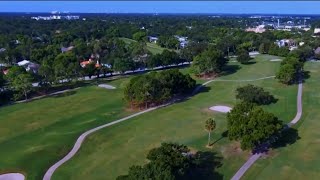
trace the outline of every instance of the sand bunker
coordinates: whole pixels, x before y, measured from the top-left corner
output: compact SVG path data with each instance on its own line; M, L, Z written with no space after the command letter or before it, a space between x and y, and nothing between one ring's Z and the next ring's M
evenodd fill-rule
M0 180L24 180L25 178L23 174L19 173L9 173L5 174L1 174L0 176Z
M219 112L226 113L230 112L232 108L231 108L227 106L213 106L209 108L210 110Z
M106 84L99 84L98 87L100 87L108 89L116 89L116 87Z
M271 59L273 60L269 60L272 61L282 61L282 59Z

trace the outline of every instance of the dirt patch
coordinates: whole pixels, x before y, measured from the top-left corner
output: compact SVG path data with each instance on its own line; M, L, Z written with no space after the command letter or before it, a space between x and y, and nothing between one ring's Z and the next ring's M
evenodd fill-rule
M223 113L227 113L231 111L232 108L227 106L213 106L209 108L210 110L219 112Z
M262 155L263 160L264 159L269 158L273 158L277 156L279 154L277 150L271 149L269 149L269 151Z
M24 180L25 178L25 176L23 174L19 173L8 173L6 174L1 174L0 176L0 180Z
M240 142L233 142L229 144L221 149L222 153L224 157L237 156L243 153L242 149L240 147Z

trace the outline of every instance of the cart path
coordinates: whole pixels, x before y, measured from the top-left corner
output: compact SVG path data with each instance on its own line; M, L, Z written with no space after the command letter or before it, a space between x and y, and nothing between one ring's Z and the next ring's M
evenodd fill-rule
M64 157L49 168L46 172L43 178L43 180L50 180L53 174L56 170L58 168L64 163L68 161L70 159L77 153L86 137L91 134L103 128L128 120L132 118L151 111L164 107L169 106L180 100L176 100L166 104L154 107L131 115L115 121L97 127L87 131L80 135L76 142L75 143L71 151ZM195 94L204 86L210 83L215 81L236 82L248 82L261 80L266 79L274 78L276 76L269 76L267 77L259 78L255 79L243 80L230 80L216 79L210 80L195 88L193 94Z
M251 155L251 156L242 166L231 179L232 180L240 180L241 178L245 173L264 153L258 153ZM302 101L303 83L302 78L300 78L298 87L297 100L297 111L296 115L293 120L289 123L286 125L289 127L293 126L295 124L301 119L302 113Z

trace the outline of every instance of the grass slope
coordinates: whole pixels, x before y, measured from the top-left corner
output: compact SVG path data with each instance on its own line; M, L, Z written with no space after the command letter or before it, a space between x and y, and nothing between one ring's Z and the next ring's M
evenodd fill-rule
M302 119L296 127L298 131L298 140L294 143L272 151L271 156L266 159L260 160L248 171L244 178L245 179L263 179L319 179L320 164L320 160L318 156L320 149L319 142L320 144L320 122L319 120L320 114L319 110L320 106L320 89L319 85L320 73L320 63L314 62L307 62L305 66L305 70L310 71L310 78L304 83L303 92L303 114ZM295 139L296 135L292 134L289 139Z
M130 113L124 110L122 98L122 84L128 79L121 79L109 83L119 88L115 90L108 90L95 86L83 87L78 90L61 95L42 99L27 103L23 103L0 108L0 174L9 171L14 172L18 171L26 174L28 179L41 179L45 171L55 162L69 151L78 136L84 131L127 115Z
M163 48L154 43L151 43L147 42L147 49L153 54L161 54L162 52L165 48ZM126 43L129 44L137 41L135 41L135 40L127 38L119 38L122 40Z
M230 142L227 138L223 138L222 134L226 131L226 115L209 111L208 108L214 105L227 105L232 106L236 103L234 92L237 87L247 84L246 82L213 82L199 94L186 101L136 117L129 121L124 122L102 130L88 137L77 155L57 170L52 179L114 179L119 175L125 174L131 165L143 164L147 162L145 158L148 151L152 148L158 146L165 141L183 143L195 150L209 151L205 147L207 139L207 134L204 128L204 123L207 118L214 117L217 122L217 127L213 134L213 140L217 141L211 151L215 152L221 157L223 157L222 166L217 170L223 175L225 179L229 179L244 162L249 157L249 152L244 152L239 149L239 144L235 142ZM286 122L290 121L295 115L295 109L297 86L291 86L289 87L279 84L275 79L261 80L249 83L261 86L276 96L279 100L277 103L264 108L274 113ZM228 64L228 73L220 79L254 79L274 75L279 67L280 62L272 62L259 59L259 58L268 58L263 55L257 57L257 63L249 65L240 65L237 63Z

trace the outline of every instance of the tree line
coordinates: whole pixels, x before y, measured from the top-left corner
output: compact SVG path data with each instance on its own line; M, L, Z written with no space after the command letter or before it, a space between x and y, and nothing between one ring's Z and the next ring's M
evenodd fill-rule
M185 95L193 91L195 87L196 83L189 75L182 74L179 70L175 69L166 70L159 72L152 72L147 74L141 75L131 78L129 83L126 86L124 92L124 99L129 103L131 108L146 108L166 102L180 95Z

